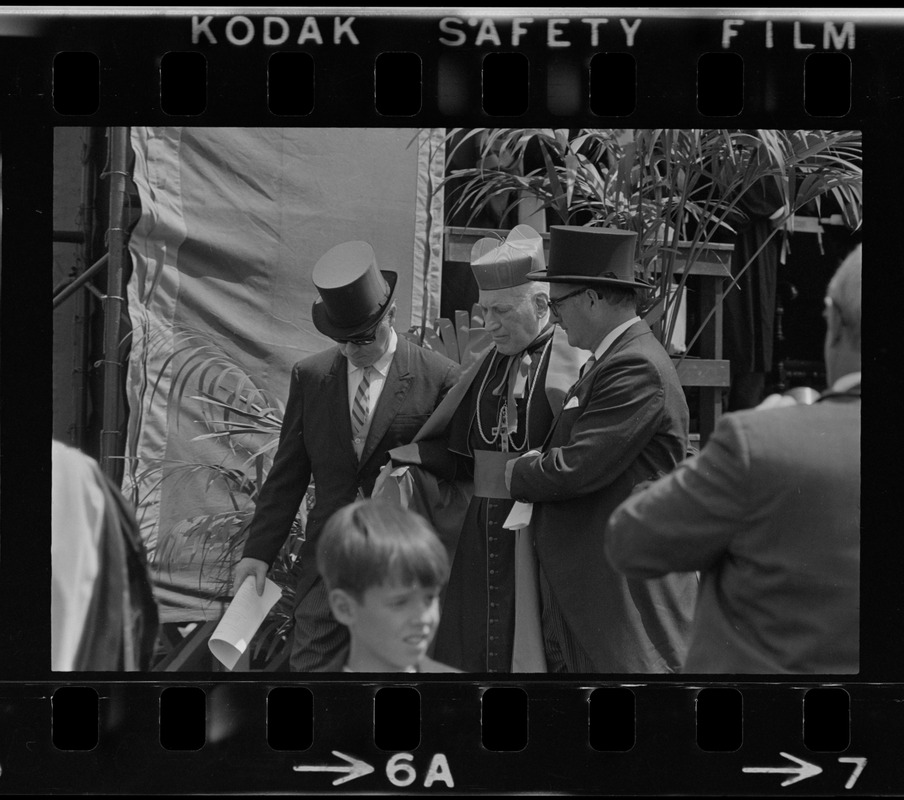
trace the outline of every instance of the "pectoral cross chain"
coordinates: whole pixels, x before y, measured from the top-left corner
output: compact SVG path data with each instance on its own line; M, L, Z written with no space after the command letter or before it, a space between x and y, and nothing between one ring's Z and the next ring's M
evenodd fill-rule
M510 435L507 423L507 408L504 404L500 411L499 424L492 429L494 440L498 435L500 438L500 448L502 452L509 452L509 445Z

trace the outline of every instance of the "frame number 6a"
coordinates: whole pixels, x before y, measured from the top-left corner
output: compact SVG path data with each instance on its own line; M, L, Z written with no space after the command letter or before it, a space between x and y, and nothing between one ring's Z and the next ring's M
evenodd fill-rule
M411 753L398 753L389 759L386 765L386 776L395 787L403 788L411 785L417 778L417 773L412 765L413 757ZM424 787L428 788L437 782L442 782L449 788L454 788L454 782L445 754L437 753L432 758L423 783Z
M374 767L362 760L336 750L331 752L341 763L314 765L299 765L292 767L295 772L320 772L337 773L340 775L333 782L334 787L374 773ZM418 775L413 763L413 755L409 753L397 753L388 760L385 769L387 779L396 787L403 788L410 786L417 780ZM438 782L449 788L454 788L454 780L446 756L441 753L435 753L432 758L424 778L423 787L428 788Z

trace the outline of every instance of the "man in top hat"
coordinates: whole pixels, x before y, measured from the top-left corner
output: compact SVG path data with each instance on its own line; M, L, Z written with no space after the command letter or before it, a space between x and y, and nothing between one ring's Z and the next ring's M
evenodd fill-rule
M300 577L296 593L294 639L290 665L291 671L314 671L339 658L348 641L347 629L333 620L313 553L321 530L332 513L359 498L369 496L389 450L410 441L457 378L457 364L398 336L393 328L396 306L392 299L398 274L379 270L372 246L359 241L338 244L323 255L313 269L313 281L320 295L312 307L314 327L337 343L334 347L300 361L294 366L278 450L261 491L242 558L236 566L234 585L236 590L250 574L260 595L263 591L265 575L286 539L313 476L316 499L307 519Z
M502 528L514 503L504 483L505 463L543 442L568 390L588 353L572 348L550 319L547 284L528 280L527 273L545 268L542 237L528 225L518 225L503 242L486 237L472 247L471 267L479 289L479 303L492 344L462 375L428 425L442 417L440 438L430 439L419 433L417 444L391 453L393 464L418 463L410 455L416 448L422 457L428 451L436 464L442 451L454 461L447 473L473 482L473 494L459 536L435 646L435 658L464 671L499 673L546 671L540 627L536 564L529 531L513 531Z
M549 671L592 673L676 673L682 665L696 594L696 577L692 574L676 574L650 581L626 578L609 567L603 549L603 532L610 513L640 483L668 473L686 454L689 412L675 368L666 352L636 312L637 293L647 286L634 278L635 233L605 228L552 226L548 270L528 273L528 278L551 283L550 306L572 345L592 352L541 449L528 452L507 466L507 477L513 498L531 504L540 574L543 632Z
M843 263L829 284L825 304L826 332L824 354L829 389L813 405L796 405L792 399L771 397L757 408L724 415L700 455L684 462L676 471L629 498L612 514L606 536L606 550L614 566L630 576L650 577L676 570L702 570L700 597L684 671L690 673L805 674L855 674L859 669L860 549L861 307L861 250L859 246Z

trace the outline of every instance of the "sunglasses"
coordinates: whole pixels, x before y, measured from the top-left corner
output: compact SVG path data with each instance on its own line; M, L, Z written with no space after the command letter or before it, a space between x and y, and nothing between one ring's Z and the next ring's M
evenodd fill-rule
M364 346L372 344L376 341L376 331L371 335L366 337L346 339L335 339L333 340L340 344L350 344L358 346Z
M555 299L549 299L548 304L549 308L555 316L560 316L560 306L564 301L587 291L587 287L582 287Z

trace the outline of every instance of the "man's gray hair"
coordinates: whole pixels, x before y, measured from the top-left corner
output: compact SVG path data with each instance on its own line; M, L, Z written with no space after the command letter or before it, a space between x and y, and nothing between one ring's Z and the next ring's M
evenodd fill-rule
M843 262L830 281L827 291L827 297L840 313L844 327L848 330L852 343L859 347L861 334L861 277L862 245L858 245Z
M538 281L529 281L526 285L525 296L532 298L538 294L543 293L548 297L550 292L549 283Z
M630 308L636 311L640 300L640 289L633 289L629 287L609 285L603 285L589 287L596 293L598 297L612 306L623 308Z

